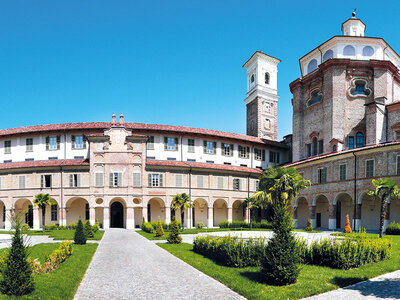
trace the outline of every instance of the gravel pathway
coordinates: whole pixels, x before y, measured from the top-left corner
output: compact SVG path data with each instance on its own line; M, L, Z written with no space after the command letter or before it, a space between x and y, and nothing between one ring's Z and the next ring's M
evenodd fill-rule
M385 274L357 284L325 293L310 297L304 299L315 300L326 299L345 300L352 299L350 300L361 299L365 300L380 299L400 299L400 270L394 272Z
M105 233L77 292L74 299L245 299L217 281L195 269L132 230L120 229L108 229Z

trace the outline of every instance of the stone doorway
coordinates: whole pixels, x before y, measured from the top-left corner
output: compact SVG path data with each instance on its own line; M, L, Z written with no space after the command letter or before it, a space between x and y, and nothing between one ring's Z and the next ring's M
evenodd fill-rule
M110 225L111 228L123 228L124 226L124 209L123 205L119 202L115 202L111 204L110 211L111 216Z

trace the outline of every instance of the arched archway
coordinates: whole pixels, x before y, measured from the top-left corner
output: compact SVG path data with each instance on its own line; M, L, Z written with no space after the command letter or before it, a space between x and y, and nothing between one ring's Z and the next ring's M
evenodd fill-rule
M352 225L354 206L352 198L349 194L345 193L340 193L336 198L336 228L338 229L342 229L345 227L346 219L346 215L349 215L350 222L352 227Z
M71 223L75 223L80 219L81 219L83 223L84 221L89 220L89 204L87 200L81 197L74 197L69 199L66 203L66 217L67 225Z
M134 211L135 227L139 229L142 224L143 218L143 210L141 205L142 203L142 199L138 198L135 198L133 199Z
M149 200L147 205L148 215L148 220L149 222L158 220L158 217L160 217L161 221L165 221L165 205L164 201L160 198L156 197L158 198L153 198ZM175 215L177 220L180 220L180 214L177 209L175 213Z
M205 200L201 198L197 198L199 199L195 199L193 203L194 204L193 211L194 212L193 217L193 224L195 227L198 223L202 222L205 225L207 226L207 216L208 210L207 212L208 206L206 200Z
M1 215L0 220L0 228L5 228L6 214L6 207L4 202L0 200L0 211Z
M361 202L361 226L368 230L379 230L380 214L380 201L370 196L366 193L363 193L360 198Z
M243 205L242 206L243 201L239 200L237 200L233 202L232 207L232 220L239 221L244 221L244 215L245 209Z
M114 201L110 206L110 227L113 228L123 228L124 226L124 208L121 202L117 201Z
M227 220L227 202L223 199L217 199L213 204L213 212L214 220L213 225L215 226L219 226L219 222Z
M305 228L307 224L307 220L310 218L309 215L309 207L306 198L302 197L298 199L297 206L297 228Z
M315 200L315 211L316 227L319 228L328 228L329 226L329 202L326 196L324 195L319 195Z
M21 198L16 201L14 205L14 213L17 214L24 212L24 222L30 226L32 229L33 225L33 204L30 200L23 198ZM40 220L40 224L42 224L41 222Z

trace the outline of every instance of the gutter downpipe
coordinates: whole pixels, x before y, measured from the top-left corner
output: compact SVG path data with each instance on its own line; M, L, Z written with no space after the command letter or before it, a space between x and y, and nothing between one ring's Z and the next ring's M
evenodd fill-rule
M60 194L60 198L61 208L62 216L60 216L60 220L61 218L62 217L66 222L66 216L64 216L64 213L66 213L66 210L64 209L63 196L63 172L62 165L60 165L60 172L61 178L60 182L61 184ZM62 224L60 225L65 225L63 224Z
M353 224L354 231L355 231L356 225L356 209L358 200L357 199L357 155L356 157L354 150L352 153L354 157L354 197L354 201Z

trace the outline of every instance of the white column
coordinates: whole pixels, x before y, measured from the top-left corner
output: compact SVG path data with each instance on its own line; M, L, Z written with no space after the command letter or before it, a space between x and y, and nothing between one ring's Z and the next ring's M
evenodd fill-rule
M6 208L6 213L5 228L6 230L10 230L12 226L11 222L12 210L13 209L10 209Z
M192 227L191 224L191 209L189 208L187 209L186 210L186 224L187 228L191 228Z
M109 209L109 207L104 207L103 214L103 225L104 229L109 229L110 227Z
M316 228L317 223L316 225L316 219L312 218L314 219L311 219L311 224L313 228Z
M142 207L142 217L144 218L145 222L148 222L148 218L147 211L148 213L147 208L147 206L143 206L145 207Z
M90 207L89 209L90 219L89 217L90 221L90 222L93 226L95 223L95 207Z
M59 219L60 221L60 225L66 226L67 225L66 212L66 208L64 207L65 208L60 208L59 211L60 215Z
M249 223L250 219L250 211L248 207L245 208L245 213L244 218L245 222Z
M134 229L135 227L134 211L134 207L127 207L126 212L126 229Z
M361 226L361 219L355 219L355 227L354 231L358 231Z
M335 230L336 228L336 219L329 219L329 229L331 230Z
M166 206L165 209L165 221L167 224L171 223L171 208L168 206Z
M207 226L208 228L212 228L214 224L213 223L213 207L209 207L208 210L208 218L207 222L208 222Z
M41 229L39 213L39 207L33 207L33 229L35 230L39 230Z
M233 215L232 207L228 207L227 210L227 220L228 222L232 222L232 217L233 219L232 215Z

